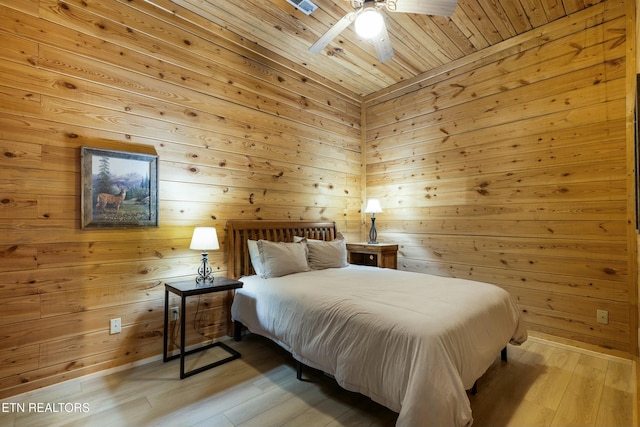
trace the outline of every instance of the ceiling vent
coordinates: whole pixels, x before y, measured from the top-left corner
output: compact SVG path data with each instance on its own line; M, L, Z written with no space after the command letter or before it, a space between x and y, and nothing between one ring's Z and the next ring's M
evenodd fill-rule
M308 0L287 0L288 4L289 3L307 15L309 15L317 9L317 5Z

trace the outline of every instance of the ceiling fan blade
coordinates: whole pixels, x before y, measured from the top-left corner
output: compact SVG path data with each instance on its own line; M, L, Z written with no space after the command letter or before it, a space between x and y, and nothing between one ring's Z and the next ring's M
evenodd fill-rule
M394 54L393 50L387 29L385 24L384 24L379 34L372 39L371 40L376 50L377 55L380 62L384 62L393 58Z
M457 4L457 0L387 0L386 5L387 9L392 12L412 13L433 15L446 16L451 16L455 10Z
M350 12L342 18L335 24L316 41L313 45L308 48L309 52L314 53L319 53L337 36L353 22L355 18L356 14L355 12Z

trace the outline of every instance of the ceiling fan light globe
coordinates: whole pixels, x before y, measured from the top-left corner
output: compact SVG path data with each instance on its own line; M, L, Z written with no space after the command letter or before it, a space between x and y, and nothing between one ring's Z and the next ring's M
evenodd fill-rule
M357 16L354 24L356 33L361 37L365 39L370 39L379 34L384 24L382 15L375 9L371 8L364 10Z

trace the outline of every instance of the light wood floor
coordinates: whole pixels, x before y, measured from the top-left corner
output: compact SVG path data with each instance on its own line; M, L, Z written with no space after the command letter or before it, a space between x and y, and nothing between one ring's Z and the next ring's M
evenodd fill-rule
M296 381L294 362L289 355L267 340L251 335L239 343L229 343L243 354L242 358L183 380L178 379L178 360L165 363L158 361L107 375L85 377L5 400L0 402L0 426L112 426L116 427L169 426L193 427L270 426L392 426L398 416L363 396L344 391L329 378L315 371L305 370L306 381ZM501 362L497 354L495 362L480 380L478 394L470 397L476 426L634 426L634 375L632 362L530 337L522 347L509 346L509 362ZM217 348L191 356L190 366L216 355ZM81 407L74 412L74 404Z

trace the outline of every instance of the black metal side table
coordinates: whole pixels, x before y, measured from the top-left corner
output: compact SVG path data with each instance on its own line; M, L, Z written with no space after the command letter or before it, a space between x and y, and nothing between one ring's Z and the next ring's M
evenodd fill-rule
M186 351L185 346L186 324L186 300L188 296L201 295L216 292L234 290L243 286L242 282L222 277L216 277L212 283L198 284L194 280L190 280L172 283L165 283L164 329L163 352L163 361L166 362L180 357L180 378L182 379L236 359L241 357L241 354L224 343L218 341ZM169 292L173 293L181 298L180 319L180 353L168 357L168 330L169 308ZM208 349L214 347L220 347L228 352L230 356L204 366L185 372L185 357L191 354Z

